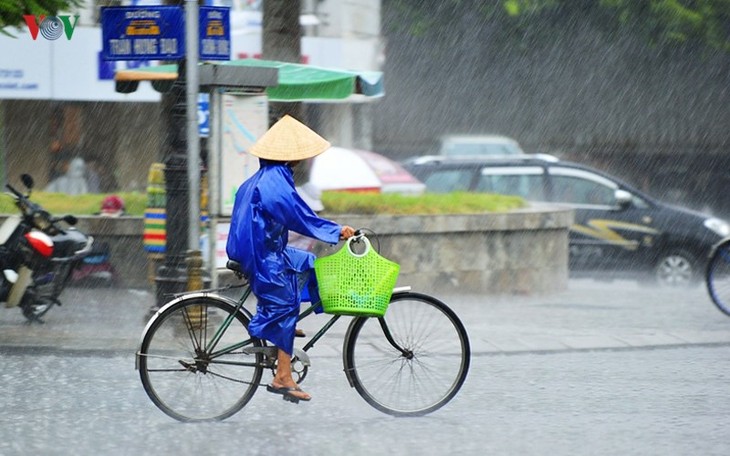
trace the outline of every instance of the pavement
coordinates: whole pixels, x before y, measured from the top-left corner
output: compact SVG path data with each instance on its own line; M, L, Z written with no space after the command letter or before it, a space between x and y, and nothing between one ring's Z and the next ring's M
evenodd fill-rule
M585 279L571 279L565 291L544 295L458 295L440 296L437 290L418 290L440 298L456 311L466 326L474 356L597 350L622 350L700 345L730 345L730 319L715 308L703 286L678 289L655 288L628 281L602 282ZM82 288L68 288L62 296L63 306L51 310L44 318L45 324L27 324L18 309L0 307L0 352L13 350L55 352L134 354L154 303L154 289ZM314 356L341 356L342 342L349 318L338 321L310 352ZM301 328L313 335L326 320L326 315L309 317L300 323ZM297 339L298 347L304 343L302 339Z

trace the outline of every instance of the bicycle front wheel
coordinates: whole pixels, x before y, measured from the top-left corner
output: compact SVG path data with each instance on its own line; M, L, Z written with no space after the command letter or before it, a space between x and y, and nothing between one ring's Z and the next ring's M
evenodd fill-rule
M466 379L470 362L470 345L465 328L455 313L442 302L428 295L408 292L393 295L384 318L357 318L352 321L346 335L343 352L345 369L351 384L370 405L385 413L396 416L419 416L435 411L447 403L456 395Z
M247 330L249 318L241 312L235 312L235 307L225 301L207 297L199 297L180 301L166 308L149 326L144 334L138 357L138 366L142 383L149 397L167 415L184 422L197 421L222 420L239 411L252 397L260 382L263 372L261 351L250 349L264 346L260 340L251 338Z
M709 294L712 300L718 309L726 315L730 316L730 239L718 245L715 249L708 263L706 273L706 282Z

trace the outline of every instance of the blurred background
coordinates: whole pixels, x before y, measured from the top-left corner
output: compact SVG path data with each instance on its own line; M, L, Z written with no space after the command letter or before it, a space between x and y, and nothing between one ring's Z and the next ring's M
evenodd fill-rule
M542 152L592 165L616 175L666 201L729 217L730 204L722 193L728 179L730 132L730 63L727 2L619 1L506 1L306 0L285 3L293 8L300 3L301 61L312 65L384 72L386 97L335 104L308 102L302 109L308 123L338 146L374 151L396 161L433 152L443 134L500 134L516 139L527 153ZM145 83L132 95L114 92L113 71L157 62L101 62L100 6L161 3L131 0L108 2L84 0L71 11L80 16L71 39L33 39L25 25L0 36L0 154L3 177L31 171L42 187L60 173L70 157L80 156L99 173L102 191L144 191L149 164L163 160L160 95ZM226 0L205 3L231 6L231 58L261 57L264 1Z

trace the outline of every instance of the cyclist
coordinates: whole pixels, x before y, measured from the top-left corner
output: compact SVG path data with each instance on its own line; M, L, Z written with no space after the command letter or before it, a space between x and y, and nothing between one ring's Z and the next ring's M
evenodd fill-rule
M252 336L269 341L278 348L277 371L271 384L266 387L269 392L283 395L284 399L296 403L300 400L309 401L312 397L298 387L291 374L291 359L297 319L302 301L319 302L314 273L314 254L287 246L288 230L332 244L355 235L353 228L318 217L295 190L292 168L301 161L318 155L330 147L329 142L291 116L286 115L272 126L248 151L260 159L260 169L240 186L235 197L227 246L228 257L240 263L257 299L257 310L249 325L249 332Z

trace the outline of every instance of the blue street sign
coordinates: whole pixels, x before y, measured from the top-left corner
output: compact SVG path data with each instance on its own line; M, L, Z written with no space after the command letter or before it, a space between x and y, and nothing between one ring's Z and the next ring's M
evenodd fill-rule
M199 37L200 41L199 56L200 60L230 60L231 47L230 30L230 16L228 7L201 6L199 10Z
M185 30L183 8L176 6L137 6L133 7L101 7L102 36L103 41L102 52L102 59L107 60L179 60L185 56Z

